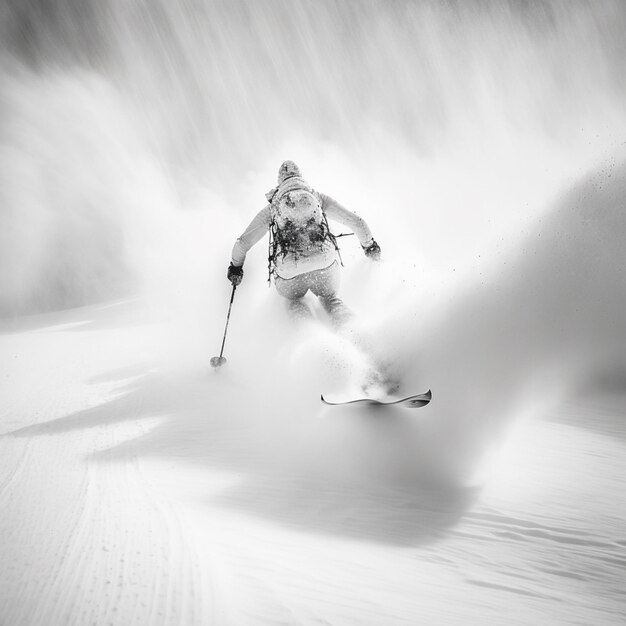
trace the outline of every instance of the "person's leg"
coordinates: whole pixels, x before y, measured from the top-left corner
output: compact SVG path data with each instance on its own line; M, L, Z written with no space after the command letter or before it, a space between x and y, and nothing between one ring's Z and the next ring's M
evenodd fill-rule
M371 366L362 383L362 390L369 395L382 395L395 393L399 387L399 382L390 370L389 365L379 356L374 348L374 343L367 333L351 324L346 323L355 318L352 312L337 295L340 282L340 265L336 263L328 268L309 273L312 275L308 278L310 290L317 296L336 327L370 360Z
M291 315L296 318L305 318L307 319L312 317L312 312L303 299L309 289L306 283L302 278L302 274L289 279L283 279L277 276L274 281L276 289L281 296L287 299L287 303L288 309Z
M340 326L354 316L350 310L337 295L340 282L340 269L339 265L336 261L330 267L310 273L309 283L309 287L314 294L318 297L322 305L336 326Z

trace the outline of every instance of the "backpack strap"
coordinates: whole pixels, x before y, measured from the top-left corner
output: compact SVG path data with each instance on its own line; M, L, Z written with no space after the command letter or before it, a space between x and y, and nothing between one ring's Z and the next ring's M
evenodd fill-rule
M341 266L344 267L343 261L337 241L337 237L332 233L329 226L327 217L325 211L321 208L323 218L326 229L327 235L329 239L333 244L338 256Z
M276 265L275 260L277 251L276 232L277 226L272 213L270 204L270 216L269 233L268 256L268 285L271 286L271 280L276 271Z

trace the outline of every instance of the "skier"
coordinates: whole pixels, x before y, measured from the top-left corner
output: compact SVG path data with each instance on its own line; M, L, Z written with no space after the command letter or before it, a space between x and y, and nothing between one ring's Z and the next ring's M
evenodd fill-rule
M227 278L236 287L243 280L243 265L248 251L269 231L269 270L279 294L288 300L290 311L297 315L310 316L310 311L302 299L309 290L318 297L323 307L337 326L346 321L352 314L337 294L340 280L340 256L335 236L329 231L328 218L338 222L354 231L367 257L378 262L381 252L365 221L354 213L346 209L330 197L312 189L302 177L298 166L292 161L287 160L279 168L277 185L266 194L268 204L257 214L244 232L235 242L232 253L232 259L227 271Z

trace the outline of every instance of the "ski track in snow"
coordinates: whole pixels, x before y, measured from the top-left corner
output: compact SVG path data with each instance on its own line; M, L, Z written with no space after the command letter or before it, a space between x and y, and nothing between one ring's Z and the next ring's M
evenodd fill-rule
M494 478L482 489L451 496L442 489L387 483L368 485L351 483L341 471L319 476L294 463L289 472L263 458L272 448L265 443L254 452L267 415L229 414L226 404L218 407L227 417L215 413L215 380L210 372L195 371L193 384L181 385L181 374L163 372L156 382L143 387L137 382L158 360L154 347L160 329L153 324L112 327L63 326L65 312L34 328L0 334L2 395L0 451L0 621L3 625L134 624L328 624L501 623L504 615L508 624L620 624L626 616L624 506L624 431L620 402L563 406L528 426L505 474ZM603 424L598 433L567 424L568 413ZM96 319L108 313L95 307L84 312Z

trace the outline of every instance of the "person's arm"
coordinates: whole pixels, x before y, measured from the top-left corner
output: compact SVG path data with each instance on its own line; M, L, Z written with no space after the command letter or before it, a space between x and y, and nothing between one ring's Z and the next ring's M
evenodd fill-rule
M270 206L269 204L257 214L240 237L236 241L233 247L230 264L227 271L227 277L234 287L240 284L243 278L243 266L248 251L267 233L270 223Z
M380 248L374 239L368 225L365 220L353 212L344 207L328 195L317 192L322 204L322 208L329 219L338 222L354 231L366 255L377 260L380 258Z
M232 254L232 264L240 268L244 264L247 252L267 233L270 222L270 206L269 204L257 214L240 237L236 241L233 247Z

